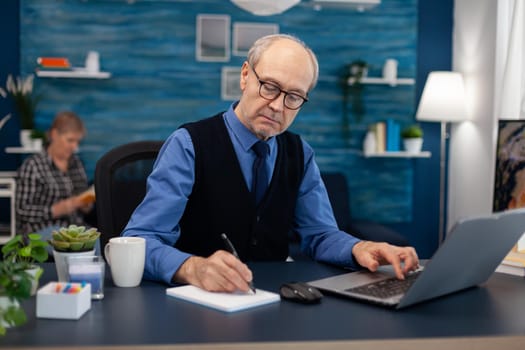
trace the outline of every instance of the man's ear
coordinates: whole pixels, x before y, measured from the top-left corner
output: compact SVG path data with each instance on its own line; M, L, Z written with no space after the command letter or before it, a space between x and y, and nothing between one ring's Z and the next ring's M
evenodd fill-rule
M245 61L242 66L241 68L240 79L240 87L241 91L244 91L246 87L248 74L249 72L249 65L247 61Z

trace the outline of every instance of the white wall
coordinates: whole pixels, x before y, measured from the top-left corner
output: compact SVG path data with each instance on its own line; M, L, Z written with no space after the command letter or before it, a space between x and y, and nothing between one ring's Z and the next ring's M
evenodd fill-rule
M469 117L469 121L458 124L452 126L449 153L449 162L448 213L447 222L448 229L459 219L471 216L476 216L492 212L492 199L494 179L495 152L497 124L493 114L494 92L494 75L497 1L491 0L456 0L454 14L453 49L453 70L461 72L465 80Z

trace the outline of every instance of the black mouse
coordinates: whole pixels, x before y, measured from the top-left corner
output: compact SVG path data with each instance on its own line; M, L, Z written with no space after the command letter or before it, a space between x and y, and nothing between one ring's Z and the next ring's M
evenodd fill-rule
M317 289L303 282L291 282L282 284L280 288L280 293L281 297L287 300L308 304L319 303L323 296L321 292Z

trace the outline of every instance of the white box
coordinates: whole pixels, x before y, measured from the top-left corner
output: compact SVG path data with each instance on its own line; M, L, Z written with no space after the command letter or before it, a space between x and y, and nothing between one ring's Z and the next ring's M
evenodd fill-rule
M50 282L38 290L36 302L36 316L39 318L66 319L72 319L77 320L87 311L91 308L91 288L90 284L85 284L82 288L82 284L78 283ZM81 288L79 292L75 293L66 293L62 291L57 291L57 285L63 286L68 285L77 288Z

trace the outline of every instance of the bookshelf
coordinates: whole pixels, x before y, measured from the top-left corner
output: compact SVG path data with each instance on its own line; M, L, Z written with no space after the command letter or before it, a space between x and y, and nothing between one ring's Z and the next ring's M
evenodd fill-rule
M390 152L381 152L363 153L364 158L430 158L432 153L428 151L424 151L416 153L403 151L395 151Z
M389 85L393 87L399 85L414 85L415 83L415 79L411 78L398 78L394 80L388 80L381 77L363 77L360 81L362 85L363 84L387 85ZM348 79L348 84L352 86L355 82L355 78L352 77Z
M72 68L72 70L37 70L36 73L37 76L43 78L69 78L92 79L108 79L112 76L110 72L105 72L101 71L97 72L93 72L89 71L84 68Z

